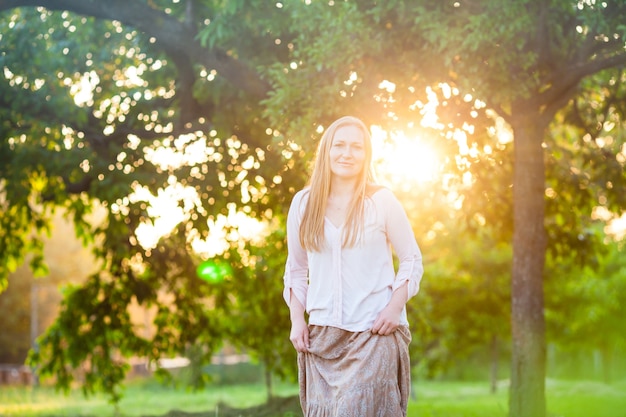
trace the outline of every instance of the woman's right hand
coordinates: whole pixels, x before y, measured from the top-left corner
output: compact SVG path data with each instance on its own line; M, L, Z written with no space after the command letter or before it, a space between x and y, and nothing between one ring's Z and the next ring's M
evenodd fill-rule
M292 323L290 335L290 339L295 349L299 352L307 352L309 348L309 330L304 317L296 319L292 319Z

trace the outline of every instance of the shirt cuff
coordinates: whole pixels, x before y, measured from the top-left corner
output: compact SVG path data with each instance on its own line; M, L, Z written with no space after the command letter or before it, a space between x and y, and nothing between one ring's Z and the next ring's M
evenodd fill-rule
M284 277L284 283L283 298L288 306L290 306L290 301L292 293L305 309L306 307L307 284L294 285L293 280L290 273L288 271Z
M421 263L421 257L415 255L408 266L408 271L400 275L402 276L397 276L392 286L392 291L394 291L406 284L407 286L407 301L419 292L419 286L423 272L423 269Z

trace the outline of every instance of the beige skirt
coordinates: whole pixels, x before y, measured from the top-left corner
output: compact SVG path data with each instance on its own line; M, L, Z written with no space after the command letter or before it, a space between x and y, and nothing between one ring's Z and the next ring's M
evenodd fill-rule
M310 347L309 352L298 354L300 397L304 417L406 417L408 400L410 393L410 366L408 346L412 338L408 327L402 326L389 336L375 335L368 331L355 333L328 326L310 326Z

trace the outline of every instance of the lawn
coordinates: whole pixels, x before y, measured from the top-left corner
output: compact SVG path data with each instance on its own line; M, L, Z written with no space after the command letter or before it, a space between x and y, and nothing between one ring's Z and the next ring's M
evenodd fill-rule
M419 382L415 384L417 400L410 403L408 416L419 417L506 417L508 408L508 395L506 386L501 387L495 395L490 394L486 383L438 382ZM548 417L626 417L626 381L609 385L597 382L587 381L568 381L546 380L546 387Z
M211 386L201 391L194 392L181 388L164 387L153 381L136 381L128 384L117 411L102 394L84 399L80 391L72 391L68 397L57 393L51 388L0 387L0 416L49 417L126 417L159 416L180 417L184 416L205 417L226 417L231 415L245 417L293 417L302 415L297 411L297 387L291 384L276 384L275 393L284 400L275 404L274 412L264 408L250 408L265 403L265 388L256 384L220 386ZM410 402L408 415L414 417L507 417L507 389L504 384L495 395L489 393L487 383L416 381L414 387L415 398ZM626 417L626 381L609 385L590 381L567 381L547 380L548 417ZM229 408L236 407L236 412Z

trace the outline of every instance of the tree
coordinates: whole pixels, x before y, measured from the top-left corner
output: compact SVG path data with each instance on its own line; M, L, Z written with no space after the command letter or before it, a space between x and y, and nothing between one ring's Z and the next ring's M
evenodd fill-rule
M513 350L510 403L510 416L545 416L544 388L545 366L545 342L543 308L543 267L547 238L544 230L545 160L544 146L548 126L559 110L575 97L582 79L598 72L624 63L624 38L615 16L621 14L626 4L618 2L605 6L586 4L576 7L570 2L530 2L519 2L513 6L484 2L479 9L487 19L482 19L469 7L469 12L477 27L492 29L500 34L496 48L505 51L499 55L485 33L474 32L464 42L450 47L461 56L456 68L459 74L483 71L477 76L468 75L468 80L479 97L489 97L488 105L496 109L510 124L514 133L515 159L515 172L512 183L514 191L514 220L512 286L512 330ZM463 60L464 48L480 55L481 59ZM529 33L523 26L536 28L534 33ZM493 18L498 15L504 19L498 21ZM514 21L517 26L504 25ZM503 33L500 29L505 27L509 33Z
M211 306L221 301L196 275L196 267L203 259L190 247L220 232L214 223L234 210L262 220L281 213L292 189L301 185L303 175L282 176L289 158L282 156L284 146L263 118L260 103L270 86L253 68L270 58L273 63L287 55L287 40L279 47L258 15L276 8L260 5L253 16L238 7L191 1L181 4L145 2L27 2L3 1L1 58L4 71L2 82L0 165L2 217L0 235L1 281L31 252L34 267L43 270L40 233L46 232L55 207L63 207L85 243L93 242L102 269L80 286L67 288L59 318L40 341L42 350L31 358L40 365L40 372L57 375L58 386L67 388L80 367L86 393L101 388L119 399L117 388L127 368L121 356L138 355L154 359L183 352L193 343L205 343L205 361L218 347L227 330L213 318ZM150 337L138 333L127 308L135 302L156 310L155 333ZM221 30L203 44L196 29L217 18L218 27L222 11L226 20L238 18L242 31L227 34ZM158 231L166 239L156 240L140 233L179 214L180 205L183 218ZM96 204L104 207L106 214L102 223L93 224L89 217ZM170 212L161 215L152 213L173 202ZM247 44L238 37L245 30L250 36ZM160 194L165 200L154 201Z
M240 348L251 353L253 357L263 365L268 401L274 397L272 375L277 375L283 378L297 379L294 364L297 363L296 351L290 343L285 343L290 325L289 313L282 299L283 282L276 278L282 276L286 259L284 230L278 230L265 237L262 244L246 245L243 258L240 252L233 253L235 269L233 285L239 288L226 292L239 294L237 299L225 313L229 314L228 326L230 331L228 338Z
M96 269L93 257L78 239L67 239L74 234L73 226L59 213L51 220L50 235L42 238L44 259L49 266L47 275L43 277L34 277L28 265L24 265L8 276L9 285L6 290L0 294L0 310L13 313L7 314L0 324L0 363L23 363L36 337L46 329L54 320L56 316L63 286L67 284L78 284Z
M619 363L619 353L626 345L624 318L624 288L626 284L626 264L622 254L624 242L613 241L601 231L599 225L594 232L608 239L603 251L596 251L594 257L596 262L582 266L574 260L568 263L562 258L550 259L549 269L555 275L559 275L563 278L547 283L549 290L558 285L562 288L558 291L550 291L551 296L547 298L547 320L549 332L553 335L552 339L566 352L581 352L590 356L596 352L600 354L603 382L610 383L615 374L615 370Z
M424 290L431 301L428 314L424 314L424 319L428 321L435 336L426 337L427 343L432 343L431 348L439 352L433 364L436 371L444 371L449 367L455 366L462 371L464 362L473 355L479 354L490 366L490 372L483 375L490 380L491 392L497 391L499 365L501 352L507 353L507 349L503 348L510 341L510 291L509 286L511 255L510 246L493 238L498 234L488 232L485 227L475 237L471 232L467 231L440 237L436 246L441 245L442 250L437 252L437 259L431 259L431 268L424 284ZM457 230L464 230L463 226L456 223Z

